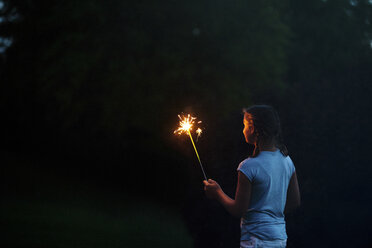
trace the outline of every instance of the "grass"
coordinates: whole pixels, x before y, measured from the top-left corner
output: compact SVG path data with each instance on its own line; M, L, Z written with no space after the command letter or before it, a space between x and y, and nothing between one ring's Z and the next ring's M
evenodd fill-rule
M58 248L71 247L185 247L192 247L192 241L181 218L176 212L159 205L144 202L123 206L120 212L113 213L99 208L91 207L87 204L75 204L71 202L60 203L21 201L8 202L1 204L1 218L3 239L1 247L54 247Z
M174 209L168 206L149 201L134 200L127 197L119 188L114 192L109 188L104 188L91 182L87 183L81 180L80 176L72 177L56 172L53 168L49 171L35 163L4 152L0 152L3 164L0 177L2 196L0 203L0 230L1 234L0 248L68 248L101 247L108 248L123 247L127 248L136 247L177 247L184 248L193 247L193 241L186 227L180 214Z

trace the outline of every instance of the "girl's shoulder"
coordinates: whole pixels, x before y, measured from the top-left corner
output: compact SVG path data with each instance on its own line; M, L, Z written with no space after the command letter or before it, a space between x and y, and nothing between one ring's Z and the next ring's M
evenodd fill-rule
M240 163L239 168L244 167L256 167L260 165L260 159L257 158L259 157L249 157L245 159Z
M259 173L261 171L260 166L261 168L260 161L255 158L253 158L249 157L241 162L237 170L241 172L246 175L248 179L252 182L254 181L256 177Z
M287 161L287 165L290 169L292 174L295 170L295 166L289 155L285 157L286 163Z

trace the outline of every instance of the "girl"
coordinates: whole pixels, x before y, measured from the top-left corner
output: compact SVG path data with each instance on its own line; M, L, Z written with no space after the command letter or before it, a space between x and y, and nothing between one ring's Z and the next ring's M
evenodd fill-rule
M281 139L281 131L279 118L276 112L271 106L263 105L256 105L244 110L244 127L243 132L246 142L255 146L253 155L241 162L237 169L238 171L238 182L235 197L233 200L225 194L217 182L211 179L204 181L206 197L219 201L226 209L230 213L235 216L241 217L241 239L240 244L241 248L260 247L286 247L287 236L285 226L284 212L295 208L300 205L300 194L294 165L289 156L286 148Z

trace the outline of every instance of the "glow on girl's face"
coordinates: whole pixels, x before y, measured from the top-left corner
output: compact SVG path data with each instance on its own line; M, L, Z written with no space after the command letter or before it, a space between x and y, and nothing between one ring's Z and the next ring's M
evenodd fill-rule
M249 114L245 113L243 121L244 127L243 132L246 142L250 144L255 144L256 141L256 137L253 135L254 131L253 121Z

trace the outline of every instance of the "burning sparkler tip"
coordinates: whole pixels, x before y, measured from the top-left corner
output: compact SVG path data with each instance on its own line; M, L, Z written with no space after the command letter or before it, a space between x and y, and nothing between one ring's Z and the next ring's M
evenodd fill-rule
M202 165L200 158L195 145L190 131L191 131L194 123L196 119L196 117L192 117L189 113L186 117L179 115L178 116L180 120L179 124L180 124L179 128L174 131L174 133L180 134L185 133L189 135L196 154L201 168L204 176L205 180L207 180L207 178ZM202 130L203 129L199 128L196 130L197 136L197 141L202 132ZM198 121L197 124L201 123L201 121Z

